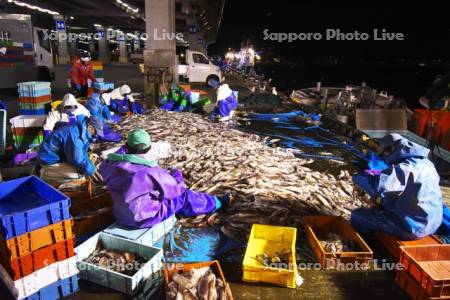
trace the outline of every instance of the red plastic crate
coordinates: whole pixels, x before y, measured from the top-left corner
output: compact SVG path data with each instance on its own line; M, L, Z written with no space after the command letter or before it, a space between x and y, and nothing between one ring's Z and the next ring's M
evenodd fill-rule
M418 240L410 241L403 241L391 235L383 233L377 233L376 236L379 241L381 246L387 250L397 261L400 257L401 249L402 246L423 246L438 245L442 244L438 239L432 236L428 236L424 238Z
M50 95L43 95L45 96L33 97L19 97L19 102L26 103L35 104L51 102L52 100L52 96Z
M408 273L420 286L426 292L427 296L439 298L442 297L450 297L450 245L433 245L429 246L401 247L400 263L404 266L404 272Z
M56 262L61 261L74 256L74 238L68 240L62 241L55 244L44 247L24 256L17 258L8 258L5 253L0 253L0 262L6 270L11 276L13 280L17 280L30 274L44 267Z
M413 300L439 300L450 299L450 297L429 297L426 293L424 289L409 275L405 272L403 271L399 271L396 276L395 281L399 287L405 291Z

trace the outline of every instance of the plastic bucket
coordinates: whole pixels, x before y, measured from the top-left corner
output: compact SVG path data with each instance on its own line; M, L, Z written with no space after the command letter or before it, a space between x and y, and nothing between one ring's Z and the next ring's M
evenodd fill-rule
M425 109L416 109L413 114L413 129L412 127L413 132L423 137L425 137L427 133L429 118L430 120L430 111Z

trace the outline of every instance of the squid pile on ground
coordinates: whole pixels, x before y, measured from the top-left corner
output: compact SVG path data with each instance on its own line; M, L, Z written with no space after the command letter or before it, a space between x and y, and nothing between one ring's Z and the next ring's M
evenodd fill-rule
M225 283L208 267L203 267L205 268L192 269L181 274L177 273L172 273L170 277L170 281L168 285L166 296L166 300L176 300L180 299L195 300L227 300L229 298L226 292Z
M296 226L300 224L302 216L312 214L340 215L348 219L352 209L367 206L367 195L357 193L347 171L343 171L336 177L330 174L313 171L308 166L314 160L296 157L294 152L288 149L266 145L267 138L241 131L228 124L214 123L202 116L190 113L177 113L155 110L146 115L129 117L113 128L125 136L130 130L140 127L146 129L151 135L153 141L171 143L171 157L159 161L161 167L175 167L182 170L186 186L192 190L219 195L231 193L236 201L227 209L209 216L203 216L182 220L182 225L191 227L214 226L220 227L223 233L231 237L245 239L253 223L273 225ZM118 145L102 144L103 150Z

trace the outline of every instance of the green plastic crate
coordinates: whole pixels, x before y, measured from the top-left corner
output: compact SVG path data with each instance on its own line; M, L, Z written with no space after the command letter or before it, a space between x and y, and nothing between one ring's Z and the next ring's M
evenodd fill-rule
M27 136L13 135L13 139L15 148L19 151L27 150L32 147L39 145L43 142L44 138L43 135L32 136L28 135Z
M50 101L47 102L37 103L28 103L20 102L19 105L20 109L33 110L38 110L45 109L48 104L52 102Z

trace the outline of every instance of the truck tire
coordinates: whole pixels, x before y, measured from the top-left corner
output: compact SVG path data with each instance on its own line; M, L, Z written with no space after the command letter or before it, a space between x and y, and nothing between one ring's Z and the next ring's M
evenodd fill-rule
M53 81L52 77L51 77L49 69L47 67L39 66L37 70L37 80L40 81L49 82Z
M220 83L220 80L218 76L214 75L210 75L207 77L206 84L209 87L213 87L213 81L218 81L216 82Z

